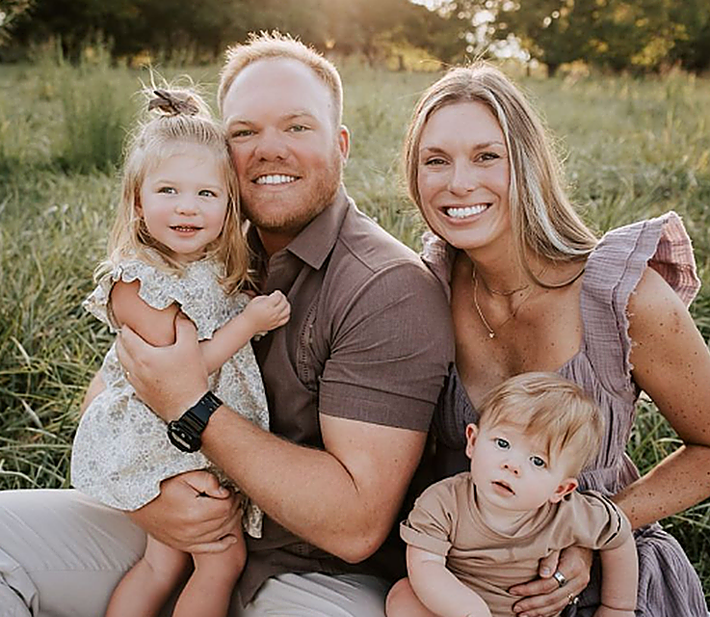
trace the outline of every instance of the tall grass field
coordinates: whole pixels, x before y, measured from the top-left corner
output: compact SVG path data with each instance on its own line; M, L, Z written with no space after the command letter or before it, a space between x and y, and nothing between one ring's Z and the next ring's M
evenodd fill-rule
M143 99L133 95L149 77L148 72L112 66L99 53L71 67L49 56L29 66L0 65L0 489L69 486L68 467L71 443L84 390L111 342L108 330L81 309L81 302L93 288L92 271L104 255L107 232L118 195L117 167L124 138ZM584 217L597 232L673 209L683 217L693 241L703 288L691 308L706 341L710 331L710 81L676 73L662 78L592 77L518 80L543 112L564 156L570 189ZM346 186L361 208L407 244L417 249L423 224L406 198L400 174L400 146L408 116L419 93L438 76L430 73L393 73L342 61L346 98L345 120L352 133L352 153L346 169ZM681 542L702 578L706 596L710 597L710 500L661 522ZM650 402L642 400L628 452L644 473L678 445L677 437ZM167 77L188 72L213 99L219 66L160 70Z

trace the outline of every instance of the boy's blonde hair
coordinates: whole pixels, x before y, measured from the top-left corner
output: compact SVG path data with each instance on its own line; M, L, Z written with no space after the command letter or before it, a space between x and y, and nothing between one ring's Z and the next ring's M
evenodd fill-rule
M513 248L518 260L532 278L542 286L549 287L530 269L526 257L528 251L555 262L582 261L597 244L596 238L575 211L563 188L561 164L556 156L545 128L540 118L521 91L498 69L483 61L478 61L469 66L454 68L429 87L421 96L411 116L404 145L403 159L410 197L422 212L422 202L418 187L419 149L423 130L432 114L446 106L459 103L473 102L483 104L496 119L503 133L509 161L509 198L511 222L514 236Z
M224 100L233 82L239 73L249 65L261 60L270 59L291 59L300 62L311 69L327 87L331 94L334 105L334 127L339 127L342 122L342 110L343 90L340 76L335 66L328 60L315 50L290 36L275 31L271 33L263 32L259 34L251 33L247 43L233 46L227 49L227 61L222 68L217 102L222 113Z
M167 158L177 153L186 145L204 146L213 153L223 175L228 194L228 204L224 224L220 236L206 247L206 255L222 264L225 271L220 281L227 294L236 291L248 280L249 253L242 231L242 222L239 204L237 179L222 126L213 119L206 103L195 91L185 88L153 89L145 119L139 122L127 144L122 173L122 194L113 228L109 238L108 261L101 266L104 271L122 260L136 258L149 262L157 267L178 273L182 272L182 265L171 255L171 251L151 236L139 211L141 187L147 174Z
M542 372L529 372L510 378L489 392L481 404L479 426L489 428L501 425L510 425L522 428L531 439L538 440L546 446L548 457L554 459L563 452L570 463L569 474L575 477L599 450L603 436L604 426L599 408L583 391L578 385L554 373Z

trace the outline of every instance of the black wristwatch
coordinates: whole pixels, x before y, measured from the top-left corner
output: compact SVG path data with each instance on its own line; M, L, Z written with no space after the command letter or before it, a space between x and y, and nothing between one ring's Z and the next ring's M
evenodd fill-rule
M209 390L198 402L187 410L179 419L169 422L167 428L168 437L171 443L183 452L197 452L201 447L201 435L206 427L210 417L223 402Z

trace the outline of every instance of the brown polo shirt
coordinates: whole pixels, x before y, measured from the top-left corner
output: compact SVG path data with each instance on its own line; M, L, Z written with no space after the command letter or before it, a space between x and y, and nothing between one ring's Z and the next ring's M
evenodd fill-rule
M291 318L287 325L253 343L264 381L270 412L271 431L295 443L323 449L319 418L320 414L427 432L434 407L453 356L453 339L449 309L442 287L414 253L357 210L342 187L333 204L316 217L286 248L267 259L254 229L248 237L256 255L259 289L266 294L280 288L291 304ZM396 575L403 549L394 535L374 556L359 564L349 564L297 538L267 517L261 540L248 539L249 558L239 586L244 603L249 601L267 577L286 572L364 572L386 577Z

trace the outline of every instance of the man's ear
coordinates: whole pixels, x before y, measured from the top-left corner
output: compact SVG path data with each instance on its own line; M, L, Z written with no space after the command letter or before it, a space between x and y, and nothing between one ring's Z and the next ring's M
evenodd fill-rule
M551 497L550 500L551 503L556 503L560 501L567 495L574 491L578 485L578 481L574 478L566 478L559 484L554 493Z
M477 437L478 432L478 428L476 424L471 423L466 426L465 432L466 440L466 448L465 450L467 457L472 458L474 444Z
M344 165L347 162L349 154L350 146L350 138L349 131L345 125L341 125L339 128L338 139L338 144L342 159Z

